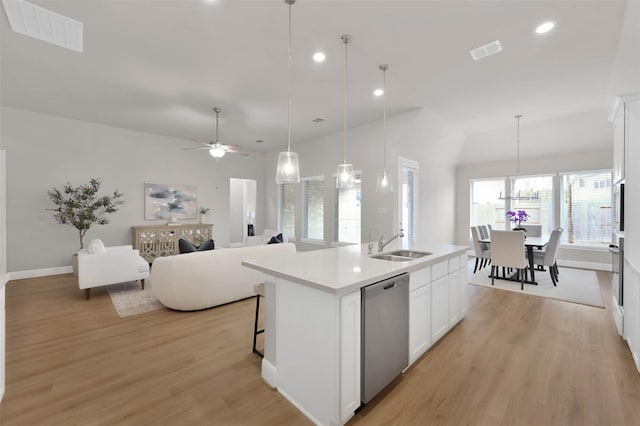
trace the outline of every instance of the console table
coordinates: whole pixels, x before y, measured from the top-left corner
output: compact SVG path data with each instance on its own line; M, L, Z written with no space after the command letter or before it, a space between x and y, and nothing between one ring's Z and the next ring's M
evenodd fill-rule
M139 250L141 256L151 264L156 257L168 256L179 254L178 243L179 239L183 239L189 241L194 244L198 245L207 240L212 239L212 224L181 224L179 225L164 225L136 226L132 227L133 244L133 248Z

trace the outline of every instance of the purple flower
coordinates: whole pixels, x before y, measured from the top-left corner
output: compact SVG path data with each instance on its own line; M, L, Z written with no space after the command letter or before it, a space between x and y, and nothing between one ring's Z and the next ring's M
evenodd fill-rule
M508 211L506 214L510 221L517 223L518 227L522 222L526 222L529 216L526 212L525 210L519 210L517 211Z

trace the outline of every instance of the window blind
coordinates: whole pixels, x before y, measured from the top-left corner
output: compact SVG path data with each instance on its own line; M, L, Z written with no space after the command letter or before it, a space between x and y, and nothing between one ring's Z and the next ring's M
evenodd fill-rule
M417 223L417 186L418 172L417 168L404 165L401 168L401 199L402 221L405 237L410 242L415 241L416 237Z
M295 184L280 184L280 194L279 201L280 199L279 212L279 231L290 237L295 237Z
M324 232L323 228L324 222L324 178L310 178L303 181L304 198L303 201L303 238L319 240L324 240Z
M337 235L336 237L338 242L353 243L361 243L361 177L357 174L355 178L355 183L353 188L345 188L337 190L336 212L337 220Z
M592 245L608 245L611 240L613 230L612 219L612 175L610 171L596 171L590 172L562 174L561 203L561 226L563 227L562 242L569 244Z

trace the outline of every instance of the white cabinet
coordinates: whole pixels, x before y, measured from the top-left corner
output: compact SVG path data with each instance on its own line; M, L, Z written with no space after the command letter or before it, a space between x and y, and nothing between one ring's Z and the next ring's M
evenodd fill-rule
M361 398L360 394L361 386L361 346L360 342L361 338L361 296L359 291L341 297L341 303L340 370L340 417L343 422L347 421L361 405Z
M460 319L464 318L468 309L468 272L467 274L468 256L465 254L459 256L459 271L458 275L459 297L460 302L459 303Z
M449 300L449 328L455 326L460 319L460 297L459 272L457 269L454 271L449 273L447 277L448 282ZM457 262L456 265L457 268Z
M416 361L419 357L427 351L431 345L430 310L430 284L426 283L422 287L410 292L409 297L409 365Z
M448 284L448 280L446 276L437 279L431 283L431 331L432 343L434 343L442 337L449 329L449 304L448 300L449 296Z
M640 272L632 265L627 260L624 267L624 337L630 349L636 367L640 372Z
M625 104L621 102L615 114L613 124L614 133L613 158L614 162L613 167L613 178L614 182L619 182L625 178Z
M5 326L6 328L5 319L5 289L4 282L0 282L0 401L2 400L5 390ZM0 280L2 280L2 274L0 274Z

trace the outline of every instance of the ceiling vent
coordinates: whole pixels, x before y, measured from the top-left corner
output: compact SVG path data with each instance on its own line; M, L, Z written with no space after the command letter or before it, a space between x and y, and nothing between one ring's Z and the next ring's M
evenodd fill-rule
M83 23L64 16L27 2L23 0L2 0L9 22L13 31L25 35L50 43L82 53L83 49Z
M500 41L496 39L496 41L491 42L470 51L470 53L473 59L476 60L482 59L493 54L501 52L503 50Z
M319 117L314 119L311 121L315 123L320 123L326 120L324 119Z

